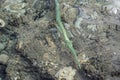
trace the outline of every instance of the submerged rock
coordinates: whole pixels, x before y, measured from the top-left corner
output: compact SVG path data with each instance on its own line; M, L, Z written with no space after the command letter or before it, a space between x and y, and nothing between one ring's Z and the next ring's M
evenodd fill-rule
M64 68L59 70L56 74L55 77L59 78L57 79L60 80L64 79L67 80L74 80L74 77L76 73L76 70L74 69L71 68L73 67L64 67Z
M26 12L25 8L27 5L28 4L23 1L25 0L6 0L3 5L4 10L11 13L11 14L16 15L19 17L25 13Z
M7 36L3 35L0 35L0 53L4 48L5 50L6 45L7 47L8 40Z
M0 43L0 51L4 49L6 45L2 43Z
M1 54L0 57L0 63L5 64L6 64L9 58L9 56L5 54Z

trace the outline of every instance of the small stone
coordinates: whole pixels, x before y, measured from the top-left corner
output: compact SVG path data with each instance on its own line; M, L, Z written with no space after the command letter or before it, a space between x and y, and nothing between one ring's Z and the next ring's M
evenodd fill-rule
M5 44L0 43L0 51L4 49L5 48Z
M56 78L58 78L58 80L63 80L61 79L70 80L74 80L74 77L76 73L76 70L71 67L64 67L64 68L59 70L55 75Z
M9 56L5 54L1 54L0 57L0 63L5 64L8 62Z
M4 50L0 52L0 54L8 54L8 52Z
M94 32L98 30L97 29L96 25L91 25L93 24L87 26L88 30L90 30Z
M16 46L16 50L20 51L23 50L23 42L21 41L19 41Z
M0 19L0 27L4 27L5 25L5 24L4 20Z
M49 61L50 58L49 53L44 53L43 58L44 61Z

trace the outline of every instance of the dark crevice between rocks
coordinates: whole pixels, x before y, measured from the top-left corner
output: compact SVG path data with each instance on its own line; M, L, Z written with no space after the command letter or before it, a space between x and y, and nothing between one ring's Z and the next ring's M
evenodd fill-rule
M0 80L5 80L6 76L6 71L5 73L7 65L4 65L0 63Z
M35 80L54 80L54 79L51 75L46 72L47 73L42 73L42 68L41 70L38 66L34 66L32 61L31 60L27 58L28 57L20 54L20 56L23 60L24 61L28 63L30 65L26 67L25 66L25 71L33 76Z

